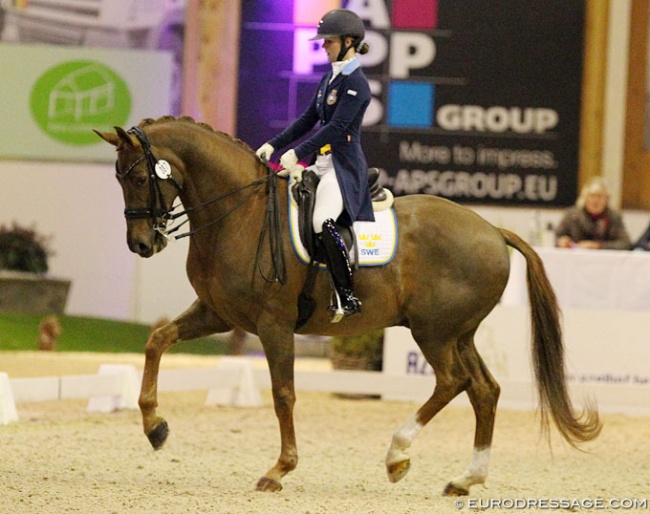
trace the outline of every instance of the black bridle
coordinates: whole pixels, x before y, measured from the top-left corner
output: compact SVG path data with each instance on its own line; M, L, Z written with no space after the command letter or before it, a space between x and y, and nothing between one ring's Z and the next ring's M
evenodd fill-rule
M267 175L246 185L223 194L204 203L187 208L173 215L174 207L167 207L160 185L160 180L170 180L180 192L184 189L174 178L168 163L157 159L152 152L149 138L141 127L135 126L127 131L139 140L144 153L121 174L116 160L115 166L117 175L122 178L126 177L137 164L146 160L149 177L150 197L150 206L146 208L125 208L124 215L127 220L151 218L153 223L153 230L169 240L174 241L191 236L219 222L245 203L267 183L268 185L269 197L263 226L258 243L257 258L259 268L259 259L264 238L268 230L274 270L274 277L268 279L260 269L261 275L268 281L276 281L285 282L285 271L284 254L281 243L282 237L277 191L276 175L267 164ZM186 219L176 227L167 231L167 223L186 215L253 186L256 186L232 207L219 217L195 229L179 235L170 235L190 220Z
M142 128L134 126L127 132L136 136L140 143L144 152L142 157L133 162L121 175L116 161L116 170L118 174L124 177L140 162L144 159L147 163L147 168L149 175L150 199L150 206L147 208L126 208L124 212L126 220L150 218L154 221L154 229L157 230L161 227L157 220L163 219L165 226L168 219L172 219L171 210L167 208L166 202L160 186L159 180L164 172L165 166L170 166L164 161L159 161L154 155L151 149L150 141ZM180 192L183 189L169 172L165 176L164 180L170 180Z

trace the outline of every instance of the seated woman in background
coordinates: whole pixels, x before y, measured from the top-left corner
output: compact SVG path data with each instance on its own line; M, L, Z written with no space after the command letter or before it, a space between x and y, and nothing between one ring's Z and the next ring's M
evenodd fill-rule
M609 196L605 183L601 177L593 177L583 188L574 208L570 209L565 215L556 229L556 246L562 248L570 248L574 247L596 249L606 249L627 250L631 248L631 242L620 213L608 208Z
M650 224L644 232L634 244L632 248L633 250L637 250L650 251Z

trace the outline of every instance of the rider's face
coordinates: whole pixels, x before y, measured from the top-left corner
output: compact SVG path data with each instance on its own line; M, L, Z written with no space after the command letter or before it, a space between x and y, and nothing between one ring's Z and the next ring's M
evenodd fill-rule
M329 37L325 38L322 46L325 50L327 54L329 63L336 62L342 47L342 37ZM352 44L352 38L347 37L345 42L348 47ZM344 58L349 56L349 52Z
M327 53L328 61L331 63L336 61L341 49L341 37L328 37L330 38L325 38L322 46Z

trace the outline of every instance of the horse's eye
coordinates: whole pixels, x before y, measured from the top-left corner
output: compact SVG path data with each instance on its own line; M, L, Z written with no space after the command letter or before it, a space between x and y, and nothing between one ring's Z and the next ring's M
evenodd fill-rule
M134 178L134 183L136 187L144 187L147 181L147 177L145 175L141 175Z

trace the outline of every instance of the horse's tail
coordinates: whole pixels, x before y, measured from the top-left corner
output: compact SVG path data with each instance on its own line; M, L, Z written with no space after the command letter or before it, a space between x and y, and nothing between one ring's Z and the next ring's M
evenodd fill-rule
M549 417L566 441L576 448L580 443L596 439L602 428L596 405L592 402L588 403L584 412L580 415L575 414L568 392L565 374L564 351L560 321L560 311L555 293L549 281L540 257L525 241L515 234L505 229L499 229L507 244L517 250L525 257L527 265L527 283L532 321L532 358L539 399L542 429L548 438Z

